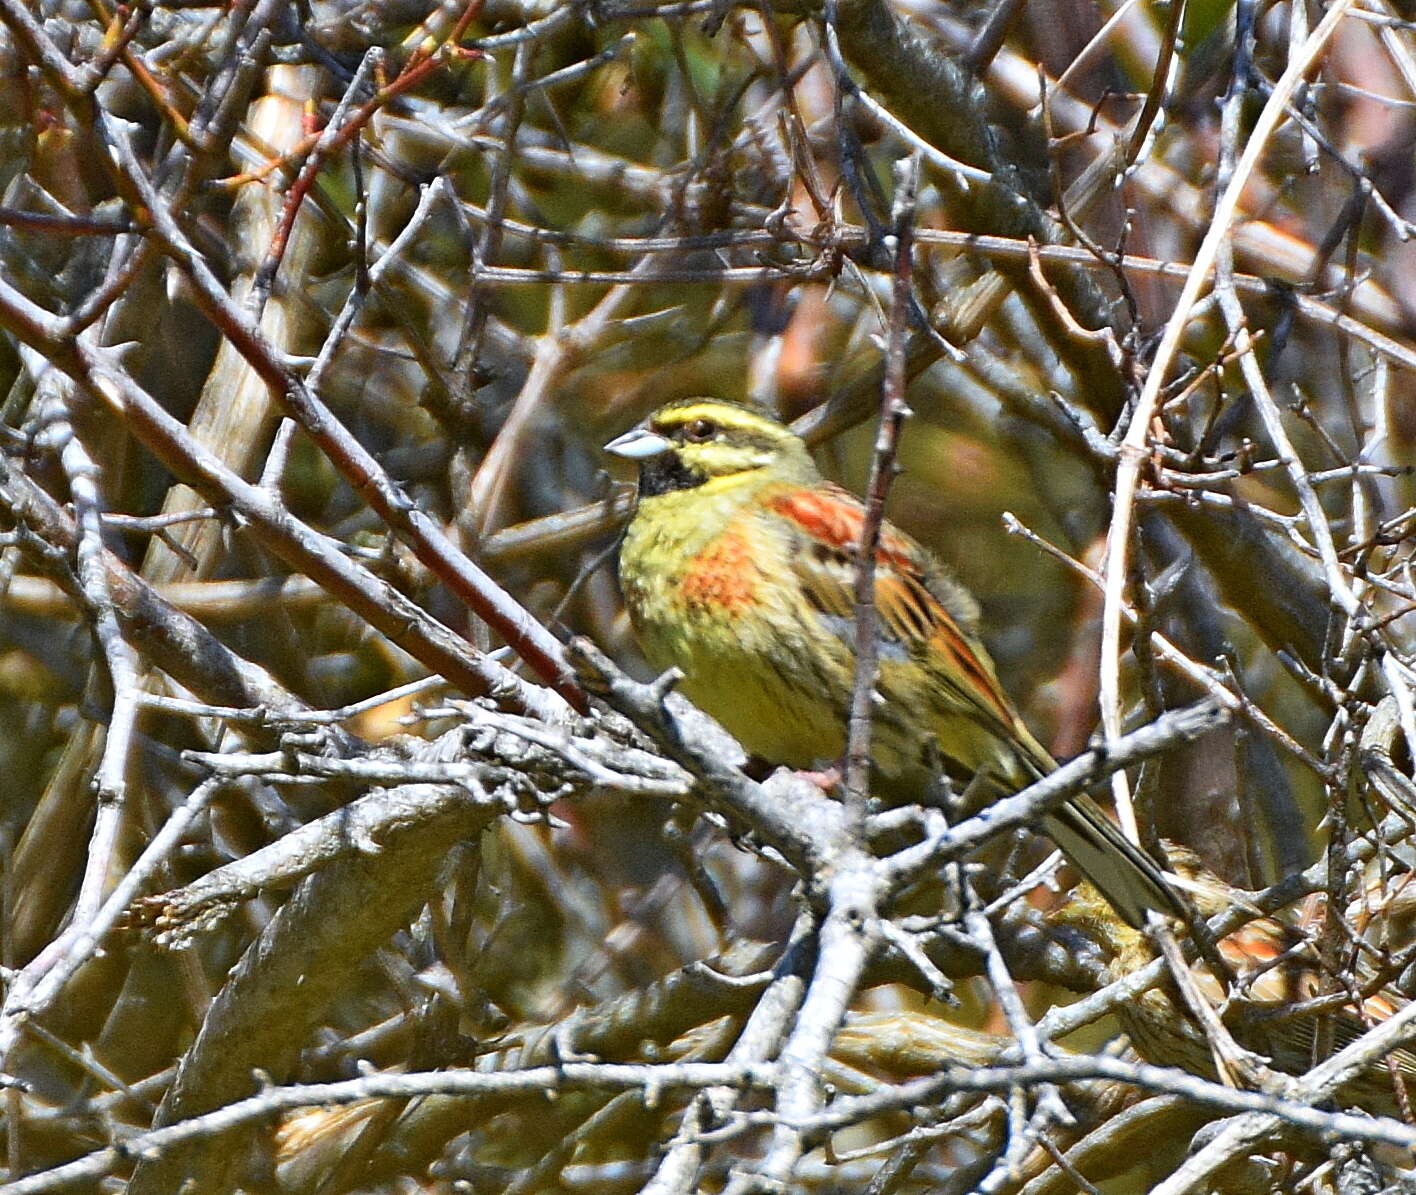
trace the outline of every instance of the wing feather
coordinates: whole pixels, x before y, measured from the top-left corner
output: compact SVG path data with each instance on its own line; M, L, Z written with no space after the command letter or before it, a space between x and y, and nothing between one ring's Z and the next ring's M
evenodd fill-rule
M1019 741L1034 768L1051 769L1051 760L1035 745L1000 686L989 659L974 631L977 609L924 548L887 524L882 530L876 554L875 595L882 645L888 658L892 651L926 668L933 683L942 690L952 714L964 714L1004 742ZM841 621L853 616L856 563L864 515L863 504L853 494L832 485L812 489L790 488L769 499L768 507L792 526L802 543L791 559L809 604L848 634Z

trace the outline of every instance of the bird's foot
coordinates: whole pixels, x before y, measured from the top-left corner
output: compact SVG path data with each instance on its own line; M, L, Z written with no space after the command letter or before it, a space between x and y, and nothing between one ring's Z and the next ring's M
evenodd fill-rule
M834 765L822 770L798 770L795 774L828 792L843 783L843 772L842 767Z

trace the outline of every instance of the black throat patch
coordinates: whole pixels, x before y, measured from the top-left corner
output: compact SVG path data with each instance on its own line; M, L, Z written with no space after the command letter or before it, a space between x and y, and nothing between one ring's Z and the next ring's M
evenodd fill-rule
M674 491L691 489L703 484L709 479L706 472L688 467L675 451L668 451L642 462L640 469L639 493L641 497L650 497Z

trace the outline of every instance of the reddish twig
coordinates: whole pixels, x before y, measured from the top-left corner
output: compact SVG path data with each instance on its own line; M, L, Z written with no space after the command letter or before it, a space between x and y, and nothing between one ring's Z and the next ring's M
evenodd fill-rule
M469 0L468 6L446 40L418 46L396 78L380 87L325 144L313 171L304 169L289 193L286 211L282 213L282 227L286 238L323 160L343 148L363 129L376 113L400 95L418 85L450 58L473 59L482 57L480 51L472 47L462 47L455 44L480 9L482 0ZM312 154L325 138L327 130L308 134L290 153L273 158L258 168L225 178L213 185L230 189L261 180L307 154Z

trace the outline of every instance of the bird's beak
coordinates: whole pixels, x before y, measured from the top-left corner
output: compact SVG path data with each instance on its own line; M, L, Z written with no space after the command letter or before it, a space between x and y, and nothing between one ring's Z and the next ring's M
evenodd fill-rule
M642 461L663 454L672 448L672 441L661 435L645 429L634 429L604 445L604 450L610 453L626 459Z

